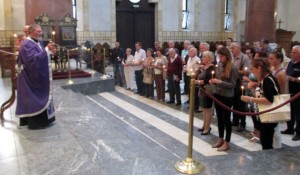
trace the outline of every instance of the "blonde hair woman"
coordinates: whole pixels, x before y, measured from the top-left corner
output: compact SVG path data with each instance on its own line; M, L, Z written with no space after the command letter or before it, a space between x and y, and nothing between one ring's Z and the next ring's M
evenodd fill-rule
M215 71L215 66L213 65L214 59L214 54L210 51L205 51L203 54L202 62L204 66L203 65L203 70L199 75L195 83L200 85L205 91L212 94L210 90L211 88L209 84L209 80L213 77L211 77L212 73L210 72ZM200 103L200 105L203 109L203 124L202 128L198 129L198 131L202 131L201 135L205 135L209 134L211 129L210 125L212 120L213 113L212 108L213 101L206 95L203 92L199 91Z

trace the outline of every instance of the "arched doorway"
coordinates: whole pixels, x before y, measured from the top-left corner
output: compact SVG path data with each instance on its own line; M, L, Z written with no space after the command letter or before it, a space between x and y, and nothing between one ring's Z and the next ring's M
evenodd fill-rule
M143 0L138 3L134 4L128 0L124 0L120 1L116 1L116 23L117 39L121 44L122 49L131 48L134 50L134 42L138 41L142 42L144 49L153 47L155 33L155 18L154 14L155 4L151 3L148 3L148 0Z

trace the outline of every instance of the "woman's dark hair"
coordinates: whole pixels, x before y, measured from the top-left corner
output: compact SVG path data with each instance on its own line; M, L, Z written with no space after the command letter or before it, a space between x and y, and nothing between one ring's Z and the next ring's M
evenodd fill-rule
M274 54L277 59L280 59L280 63L284 62L283 61L283 54L281 52L277 51L273 52L270 54Z
M251 63L251 66L256 68L261 67L261 76L263 77L268 74L271 73L269 60L266 58L255 58L257 59L253 59Z
M218 54L225 56L227 60L225 65L224 76L226 78L230 78L232 63L232 59L229 49L226 47L224 47L220 49L217 51L217 55Z
M164 54L164 50L163 49L159 47L159 48L156 49L156 53L158 51L162 53L163 54Z

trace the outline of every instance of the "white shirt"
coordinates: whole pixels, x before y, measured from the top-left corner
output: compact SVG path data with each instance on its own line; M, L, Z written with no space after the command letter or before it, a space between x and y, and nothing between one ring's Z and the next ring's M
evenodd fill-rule
M134 66L134 70L141 70L143 69L143 65L141 64L142 60L142 59L146 58L146 54L145 50L141 49L139 49L139 50L135 52L134 57L134 63L137 63L141 65L138 65Z
M192 58L190 56L187 62L186 69L187 67L187 76L190 76L191 70L194 72L198 70L198 66L197 63L199 63L200 59L198 56L196 56Z

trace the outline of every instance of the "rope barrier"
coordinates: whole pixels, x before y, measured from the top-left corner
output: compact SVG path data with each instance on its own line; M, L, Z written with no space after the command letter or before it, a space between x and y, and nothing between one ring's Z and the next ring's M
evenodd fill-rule
M264 111L257 112L253 113L255 112L243 112L235 110L227 106L221 102L216 98L208 93L202 88L200 88L200 91L207 95L210 98L216 103L225 109L231 112L235 113L239 115L243 115L254 116L269 112L277 109L295 100L300 97L300 92L299 92L295 95L285 102L279 105L272 108L268 109Z

